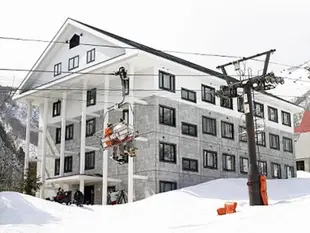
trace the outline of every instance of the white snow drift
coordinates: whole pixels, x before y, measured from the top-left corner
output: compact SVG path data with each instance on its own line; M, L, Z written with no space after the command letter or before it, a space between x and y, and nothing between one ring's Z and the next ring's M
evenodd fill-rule
M33 233L40 232L44 233L81 232L101 233L106 232L155 232L159 233L166 232L193 232L198 233L202 232L259 233L263 231L284 232L307 230L308 213L310 209L310 178L296 178L285 180L268 180L268 193L270 206L248 207L248 192L245 179L220 179L183 189L156 195L134 203L115 206L87 206L83 208L62 205L22 194L10 192L0 193L0 233L14 233L12 232ZM237 213L223 216L217 216L216 209L223 206L225 202L230 200L238 202ZM297 173L305 177L306 173Z

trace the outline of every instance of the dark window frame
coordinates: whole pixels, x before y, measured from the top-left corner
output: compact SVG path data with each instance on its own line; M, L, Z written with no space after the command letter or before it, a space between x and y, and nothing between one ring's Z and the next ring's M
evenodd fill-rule
M85 152L85 170L90 170L95 169L96 157L95 158L96 152L94 151L88 151L90 152Z
M292 126L292 122L291 113L281 110L281 114L282 124L283 125L291 127ZM288 116L289 122L285 122L285 117L284 117L285 115Z
M184 135L195 137L198 137L198 126L194 124L185 122L181 122L181 133ZM194 131L193 135L192 133L191 135L191 129L195 130ZM186 127L187 131L184 131L185 128L183 127Z
M225 139L227 139L234 140L235 136L234 133L235 135L234 123L223 121L221 121L221 137ZM224 127L225 125L233 127L232 128L232 137L231 137L224 135L225 131L224 132Z
M234 172L236 171L236 156L231 154L225 153L223 153L222 156L222 163L223 171ZM230 157L232 158L231 163L232 161L232 167L231 169L227 168L227 164L225 159L226 157Z
M125 94L125 95L129 95L130 91L130 80L129 79L127 80L122 81L124 82Z
M291 171L291 177L289 178L293 178L294 176L295 171L294 170L294 166L286 165L284 165L285 173L285 178L288 179L289 179L288 174L288 169L287 171L288 167Z
M303 160L298 160L300 161L296 161L296 170L299 171L305 171L305 161Z
M256 145L263 146L261 147L266 147L266 133L263 131L259 131L261 132L256 132L255 135ZM261 137L263 138L263 142L262 143L258 141L258 136L259 134L263 135Z
M58 76L62 74L62 62L60 62L54 65L54 77Z
M175 108L162 105L159 105L159 124L167 126L176 127L176 110ZM172 116L170 118L172 117L173 118L168 120L173 122L170 123L165 123L165 109L168 110L172 111Z
M171 92L175 93L175 88L176 84L175 82L176 80L175 75L172 74L165 71L159 70L159 89L160 89ZM168 88L164 86L164 79L167 78L169 79L169 86Z
M207 85L201 84L201 99L204 103L205 102L216 105L215 88ZM210 99L212 100L209 100L209 98L206 98L207 93L209 96L210 94Z
M173 181L171 181L159 180L159 193L169 192L170 191L177 190L178 186L177 187L177 182ZM166 185L171 185L172 189L171 187L171 190L166 190L165 188L161 188Z
M92 62L95 61L96 55L96 49L95 48L88 50L86 53L86 62L87 64Z
M125 123L129 124L129 109L124 109L122 113L122 118L125 122Z
M65 141L72 140L74 137L74 124L68 124L70 125L66 125L65 140Z
M55 133L55 144L57 144L61 143L61 128L56 128Z
M280 139L279 135L273 134L274 133L269 133L269 140L270 148L276 150L280 150ZM277 146L273 146L272 143L272 138L275 137L276 139L276 144L278 144Z
M190 90L185 88L181 88L181 99L184 100L195 103L197 103L197 98L196 91ZM193 95L194 98L192 99L190 98L190 94L194 94ZM184 96L183 97L183 92L186 95Z
M97 89L96 88L92 88L92 89L87 90L87 97L86 104L87 108L88 106L92 106L96 105L96 104Z
M203 150L203 167L206 168L217 170L218 168L218 153L215 151L207 150ZM212 164L211 166L208 162L209 160L208 161L208 156L211 156L212 158Z
M279 163L271 162L271 166L272 178L276 178L281 179L282 175L281 166ZM274 166L277 166L279 169L279 173L276 177L274 173L275 171Z
M67 173L72 172L73 164L73 156L66 156L64 159L64 173Z
M56 158L55 160L54 169L54 176L56 176L60 175L60 158Z
M61 101L59 100L53 103L52 116L55 117L60 116L61 114Z
M257 117L264 119L265 116L264 111L265 111L264 104L254 101L253 104L254 102L253 108L254 112L254 116ZM257 108L255 107L260 106L260 113L262 114L257 113Z
M220 106L224 108L233 110L233 99L231 98L227 99L229 98L220 98Z
M160 162L171 163L176 164L177 162L177 145L173 143L164 142L160 141L159 144L159 160ZM165 148L166 146L169 147L170 151L172 148L173 155L171 160L167 159L166 155L165 154ZM161 147L162 145L163 149L161 151ZM170 158L170 155L169 156Z
M202 133L205 134L211 135L213 136L217 136L217 120L215 118L205 117L207 116L202 116ZM208 122L212 124L212 130L215 132L211 132L205 131L209 128L210 130L210 127L206 127L208 124Z
M69 58L68 63L68 70L70 71L79 67L79 55L76 55L76 56ZM73 61L72 67L70 67L70 62Z
M244 113L244 97L242 96L238 96L237 99L237 106L238 112L240 112Z
M268 106L268 120L273 122L278 123L279 119L278 118L278 109L270 106ZM272 111L274 111L274 118L272 118Z
M283 138L283 150L284 152L288 152L293 153L293 139L291 138L285 137L283 136L282 140ZM290 147L289 145L290 149L289 147L287 150L286 145L285 141L289 141L290 143Z
M198 172L199 170L199 164L197 159L193 159L184 157L182 157L182 170L185 171L194 172ZM189 167L187 169L184 165L185 162L188 162ZM190 165L195 164L195 168L194 168Z
M258 160L257 162L258 166L259 173L262 175L263 175L267 176L268 174L268 168L267 161ZM266 171L262 171L262 167L259 165L261 164L263 165L263 169Z
M247 138L247 131L245 126L240 126L239 124L238 131L238 137L240 142L242 142L247 143L248 139ZM243 135L240 134L242 133L241 129L244 130L245 130L245 134Z
M246 157L240 156L240 162L239 160L240 164L240 173L245 174L249 173L248 172L249 166L249 159ZM244 165L243 167L244 164L243 163L245 159L247 162L247 171L244 170Z
M86 137L90 137L94 135L96 132L96 118L94 117L95 118L87 119L86 122L86 130L85 135ZM89 132L88 127L91 127L87 124L92 124L93 121L93 128L92 128L93 130Z

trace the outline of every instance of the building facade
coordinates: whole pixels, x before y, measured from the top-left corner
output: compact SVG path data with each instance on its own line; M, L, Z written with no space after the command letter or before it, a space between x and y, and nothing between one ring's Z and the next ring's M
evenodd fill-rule
M31 105L40 106L40 123L39 132L38 174L44 184L39 194L42 199L53 195L58 186L73 192L77 187L84 192L86 201L98 204L105 203L106 189L116 189L135 190L129 196L129 200L139 200L154 194L192 185L218 178L231 177L246 177L248 166L248 160L242 97L228 101L217 97L213 94L221 85L225 85L226 81L220 73L140 44L72 19L68 19L53 40L58 41L68 41L64 44L51 43L35 65L33 69L53 70L54 72L29 73L22 84L22 90L13 97L18 101L27 102L31 113ZM301 108L268 93L255 93L255 114L257 121L257 148L260 172L271 178L287 178L294 177L296 168L295 164L293 114L301 112ZM147 141L134 141L139 150L136 157L126 165L118 165L108 157L110 152L102 152L100 143L103 127L108 122L116 122L122 117L135 127ZM127 84L126 99L130 104L120 110L109 113L107 118L103 118L108 107L121 101L120 78L113 74L121 67L125 67L130 78ZM30 160L29 151L26 147L26 159ZM32 127L27 124L28 135Z

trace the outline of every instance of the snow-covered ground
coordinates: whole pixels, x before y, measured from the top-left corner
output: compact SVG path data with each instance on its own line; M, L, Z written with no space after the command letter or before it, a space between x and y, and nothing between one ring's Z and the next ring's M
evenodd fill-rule
M213 233L217 232L244 233L259 233L263 231L278 232L295 232L307 230L308 214L310 207L310 174L303 172L298 172L298 176L304 177L285 180L268 180L268 193L270 206L248 207L248 193L245 179L220 179L183 189L155 195L141 201L129 204L114 206L87 206L83 208L62 205L18 193L6 192L0 193L0 233L14 233L18 232L27 233L53 233L72 232L76 233L83 232L99 233L106 232L154 232L158 233L169 232ZM237 213L224 216L217 216L216 209L223 206L225 202L230 200L238 202Z

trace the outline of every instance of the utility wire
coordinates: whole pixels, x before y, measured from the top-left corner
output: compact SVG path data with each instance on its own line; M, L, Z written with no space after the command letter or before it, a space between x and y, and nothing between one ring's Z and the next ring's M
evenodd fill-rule
M187 55L208 56L212 57L233 58L243 58L244 56L229 55L221 54L202 53L198 52L187 52L183 51L167 50L158 50L160 51L168 53L174 53ZM15 37L10 37L0 36L1 41L2 40L11 40L27 42L36 42L47 43L52 44L50 43L61 44L66 44L67 46L68 42L66 41L54 41L38 39L27 38ZM81 45L97 47L115 48L119 48L139 50L141 50L138 48L127 46L105 45L103 44L81 43L79 44ZM271 61L268 63L297 69L301 68L297 65L294 66L292 65L276 62L271 62ZM261 62L265 62L264 60L256 59L254 58L250 60L252 60Z

